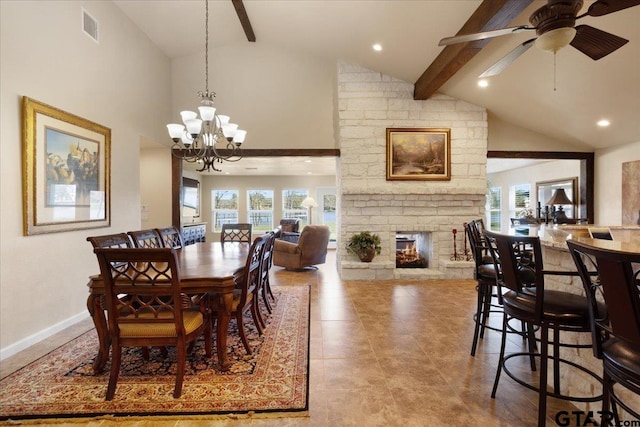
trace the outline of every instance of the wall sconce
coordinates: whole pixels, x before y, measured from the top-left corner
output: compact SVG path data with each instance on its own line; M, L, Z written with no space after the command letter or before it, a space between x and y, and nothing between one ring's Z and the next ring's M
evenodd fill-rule
M547 201L546 205L553 206L558 205L558 209L553 211L553 222L557 224L558 223L562 223L561 221L568 219L563 209L562 205L569 205L573 204L566 194L564 188L560 188L555 190L551 198Z

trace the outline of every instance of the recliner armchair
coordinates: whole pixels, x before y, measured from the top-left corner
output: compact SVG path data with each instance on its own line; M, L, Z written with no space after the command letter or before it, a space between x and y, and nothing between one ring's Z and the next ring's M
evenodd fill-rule
M283 240L275 240L274 245L273 264L288 269L298 270L318 264L325 264L330 233L329 227L325 225L308 225L303 228L298 243L293 243Z

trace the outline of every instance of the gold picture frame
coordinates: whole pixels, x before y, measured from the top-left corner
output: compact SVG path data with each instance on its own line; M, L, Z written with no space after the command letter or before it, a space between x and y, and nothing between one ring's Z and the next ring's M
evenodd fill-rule
M410 180L443 181L451 179L451 154L450 129L440 128L386 128L386 180Z
M111 130L100 125L25 96L22 101L23 187L23 235L31 235L105 227L110 226L110 158Z

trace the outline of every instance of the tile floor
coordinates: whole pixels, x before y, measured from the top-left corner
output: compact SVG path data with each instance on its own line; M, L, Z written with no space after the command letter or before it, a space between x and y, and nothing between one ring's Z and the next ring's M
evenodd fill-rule
M305 283L311 284L310 398L309 417L208 420L120 420L106 419L87 422L90 426L210 426L404 426L535 426L537 419L537 394L518 385L503 375L495 400L490 398L500 344L499 333L489 331L480 343L475 358L469 355L473 331L472 314L475 309L475 289L473 280L436 280L417 282L344 282L339 279L335 265L335 253L330 251L327 262L316 271L290 272L277 267L272 268L274 286ZM0 363L0 376L5 375L92 327L91 321L87 320ZM547 425L555 425L554 416L560 410L576 410L569 403L549 399ZM511 349L521 347L521 339L510 338Z

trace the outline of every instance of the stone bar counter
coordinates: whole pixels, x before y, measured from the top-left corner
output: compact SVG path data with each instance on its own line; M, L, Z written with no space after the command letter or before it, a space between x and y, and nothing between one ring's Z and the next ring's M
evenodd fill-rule
M544 269L551 271L568 271L577 272L575 264L570 254L566 242L569 238L579 240L585 239L592 241L588 232L588 228L600 228L609 229L614 241L601 240L602 245L609 245L613 248L634 252L640 252L640 226L570 225L543 225L538 227L532 225L528 230L529 235L538 235L541 241ZM568 367L561 363L561 382L564 392L576 396L592 396L602 393L602 386L582 373L576 373L577 369ZM592 347L579 349L561 348L561 356L591 370L601 376L602 372L602 362L594 357ZM584 295L582 280L577 276L561 276L545 275L545 288L561 290L578 294ZM591 345L591 335L586 333L574 333L562 332L561 341ZM572 402L577 407L582 410L595 412L601 410L601 402L588 403ZM631 393L625 393L621 395L633 402L633 407L640 408L640 397ZM509 232L514 234L525 233L524 227L516 227Z

